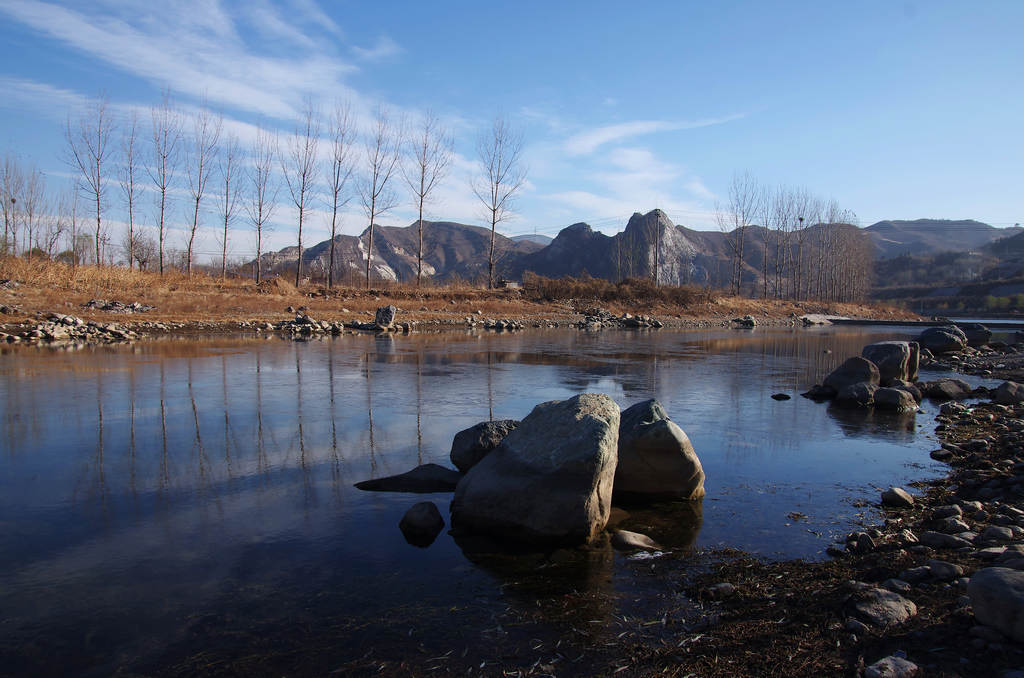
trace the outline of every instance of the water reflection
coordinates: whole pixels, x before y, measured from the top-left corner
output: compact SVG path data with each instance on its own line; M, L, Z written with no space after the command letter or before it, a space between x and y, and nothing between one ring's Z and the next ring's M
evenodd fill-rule
M145 652L160 637L188 633L181 622L202 610L255 619L277 618L281 610L321 605L328 590L333 608L357 620L387 620L429 590L438 614L484 595L499 605L550 588L599 590L605 602L588 614L607 615L615 595L630 588L630 569L607 548L519 557L442 535L427 550L410 547L396 527L405 510L424 497L360 492L350 486L360 480L404 472L422 463L447 463L453 434L484 419L523 418L536 403L596 390L610 394L622 408L655 396L691 438L708 476L705 503L630 508L619 526L648 534L671 549L726 545L781 556L819 556L830 533L849 529L849 500L908 477L908 463L927 463L931 445L912 417L837 411L801 398L779 402L768 397L779 390L796 395L871 340L902 337L897 331L832 329L821 331L573 332L346 336L302 342L237 337L150 342L59 353L24 347L0 355L0 402L4 402L0 451L0 603L7 619L0 650L28 634L65 634L66 666L79 673L92 630L101 629L110 646L99 652ZM446 518L450 494L430 496ZM797 526L785 517L793 510L809 516Z

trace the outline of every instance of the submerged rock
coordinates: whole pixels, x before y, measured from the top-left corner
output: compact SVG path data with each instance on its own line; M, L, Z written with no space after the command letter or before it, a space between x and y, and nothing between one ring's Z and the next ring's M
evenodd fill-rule
M652 551L661 550L661 547L649 537L643 534L624 530L618 530L612 535L611 542L614 549L621 551L632 551L641 550Z
M590 542L604 529L609 517L616 464L620 415L618 406L606 395L582 394L570 399L539 404L497 447L466 474L458 484L451 506L452 525L454 529L533 543L581 544Z
M621 413L618 441L618 460L614 481L615 495L636 498L694 500L704 497L704 473L700 461L684 431L670 419L658 400L651 399L632 406Z
M399 523L399 527L407 542L412 545L424 548L432 544L443 529L445 524L442 516L436 505L432 502L421 502L412 506L403 516Z
M419 493L449 492L454 490L462 475L456 471L434 464L424 464L402 474L363 481L356 483L355 487L362 490Z

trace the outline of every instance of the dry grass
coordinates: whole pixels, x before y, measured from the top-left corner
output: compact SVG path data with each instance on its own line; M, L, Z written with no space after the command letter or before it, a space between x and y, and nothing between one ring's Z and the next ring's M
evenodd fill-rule
M915 317L896 308L850 304L800 303L732 297L699 287L655 286L650 280L632 279L617 283L589 277L553 279L528 274L522 290L487 290L459 280L442 285L430 280L418 288L414 283L376 282L371 290L358 285L340 285L329 291L322 287L297 288L285 278L270 278L257 285L251 279L231 277L224 280L199 271L191 277L174 270L163 274L128 270L122 267L71 266L55 261L0 257L0 279L12 279L20 284L15 290L0 290L0 302L21 311L4 319L23 320L37 311L70 311L87 318L104 318L111 314L83 309L82 305L93 298L147 304L156 308L137 320L228 322L254 319L272 321L290 317L287 307L305 307L318 319L347 321L365 319L380 305L395 304L404 318L421 322L456 322L479 311L483 317L568 321L579 318L577 313L598 305L614 312L645 313L665 319L674 318L721 320L747 314L777 320L812 311L864 317Z

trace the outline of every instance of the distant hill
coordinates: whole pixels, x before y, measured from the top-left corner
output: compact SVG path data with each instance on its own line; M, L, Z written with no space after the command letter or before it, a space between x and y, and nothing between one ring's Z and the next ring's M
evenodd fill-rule
M512 237L511 240L518 242L531 242L542 246L546 246L551 243L553 239L552 237L540 234L529 234L525 235L521 235Z
M909 254L917 256L937 254L941 252L964 252L977 250L992 242L1010 235L1020 233L1022 229L999 229L976 220L951 220L919 219L911 221L894 220L877 222L865 229L876 246L876 254L879 259L887 259Z

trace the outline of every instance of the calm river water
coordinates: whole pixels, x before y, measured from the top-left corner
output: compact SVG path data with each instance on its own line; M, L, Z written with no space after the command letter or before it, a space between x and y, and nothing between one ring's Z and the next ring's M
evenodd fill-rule
M487 418L523 418L536 403L588 391L607 393L623 407L655 396L690 437L705 467L707 496L700 511L673 506L631 512L626 524L676 549L734 547L769 557L820 557L831 538L848 531L881 487L939 474L931 459L934 406L916 418L842 413L797 395L870 341L906 336L897 328L830 328L589 333L557 330L503 334L430 333L407 336L346 336L307 343L239 337L167 340L66 352L21 348L0 356L0 673L46 675L239 671L287 671L298 666L328 671L385 648L419 657L475 644L507 607L596 587L609 591L610 605L585 613L600 618L619 613L639 584L636 562L600 549L589 554L500 559L468 554L445 532L425 550L406 543L396 525L413 502L433 499L446 517L449 496L366 493L351 487L360 480L403 472L422 462L446 463L454 433ZM236 663L254 656L270 656L269 663ZM773 401L775 391L791 394L790 401Z

